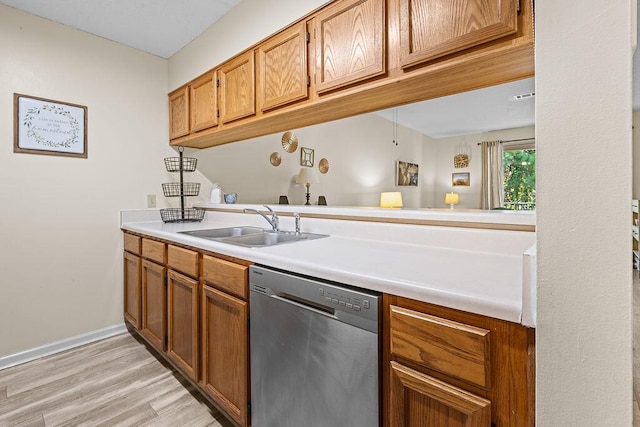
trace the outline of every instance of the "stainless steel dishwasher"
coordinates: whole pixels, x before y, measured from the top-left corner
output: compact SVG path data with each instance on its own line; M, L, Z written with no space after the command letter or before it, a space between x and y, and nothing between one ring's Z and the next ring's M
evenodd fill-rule
M251 417L253 427L374 427L379 425L379 380L380 326L379 322L380 294L253 265L250 269Z

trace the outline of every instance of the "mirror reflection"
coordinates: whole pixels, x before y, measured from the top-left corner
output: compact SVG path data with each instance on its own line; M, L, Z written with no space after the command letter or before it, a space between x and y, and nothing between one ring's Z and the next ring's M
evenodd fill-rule
M480 143L484 141L505 141L498 144L503 152L533 148L534 128L534 78L506 84L297 129L291 129L299 143L294 151L282 149L284 132L201 150L188 149L189 155L198 158L198 170L208 180L219 185L225 193L238 192L237 203L258 204L278 204L284 195L289 204L305 205L307 186L296 181L302 167L310 167L319 172L320 162L309 162L309 157L300 154L302 149L313 150L315 159L324 159L332 167L325 173L317 173L319 180L310 187L310 202L317 206L320 195L331 206L380 206L381 192L401 192L403 208L449 208L455 205L445 204L445 194L454 192L459 196L455 209L482 209L482 156ZM506 172L515 175L526 173L519 170L525 167L534 172L536 157L512 156L518 170L511 171L505 163ZM532 209L535 204L528 200L520 205L504 202L491 206L524 209ZM412 176L407 180L399 176L399 165L412 165ZM271 160L274 152L280 153L281 161L276 164ZM401 185L406 181L418 185ZM532 195L519 195L523 200ZM535 180L532 189L535 198ZM520 191L517 185L511 191Z

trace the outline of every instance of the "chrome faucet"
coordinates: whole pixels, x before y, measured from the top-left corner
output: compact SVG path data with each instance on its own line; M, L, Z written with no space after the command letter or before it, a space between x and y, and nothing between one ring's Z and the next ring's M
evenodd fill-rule
M296 212L296 213L293 214L295 221L295 232L296 234L300 234L300 214Z
M251 209L247 208L243 209L243 213L256 213L263 217L271 226L274 232L279 232L279 219L275 211L266 205L262 205L272 214L270 219L265 215L261 212L255 209Z

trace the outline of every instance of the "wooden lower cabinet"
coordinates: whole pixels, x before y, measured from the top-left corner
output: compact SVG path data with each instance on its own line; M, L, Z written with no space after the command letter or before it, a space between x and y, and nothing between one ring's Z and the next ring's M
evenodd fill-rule
M123 277L124 291L124 319L128 322L136 329L140 329L141 325L141 260L139 256L124 251L123 269L124 271Z
M163 351L166 350L167 322L167 294L166 267L144 259L142 263L142 324L140 332L147 340L159 350Z
M391 361L390 366L390 427L397 427L489 427L491 423L491 405L488 400L407 367L399 363Z
M465 426L535 426L535 330L518 324L386 294L383 298L384 315L383 338L383 418L385 427L420 427L435 426L442 427Z
M235 421L242 426L248 426L248 317L248 303L209 286L205 284L202 288L202 307L201 311L202 329L202 374L201 385L211 398Z
M168 327L167 354L190 378L197 381L198 375L198 303L199 299L198 292L199 286L198 281L169 269L168 274Z

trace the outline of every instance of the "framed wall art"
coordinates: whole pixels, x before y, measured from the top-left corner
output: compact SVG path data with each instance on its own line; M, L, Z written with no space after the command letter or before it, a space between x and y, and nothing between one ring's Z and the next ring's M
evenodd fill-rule
M21 153L52 155L87 158L87 107L80 105L14 93L14 152Z
M452 173L452 185L455 186L470 186L470 173L466 172L464 173Z
M314 150L310 148L302 147L301 152L300 165L303 166L313 167L314 163Z
M396 186L418 186L419 170L419 166L420 165L402 161L398 161L396 168Z

